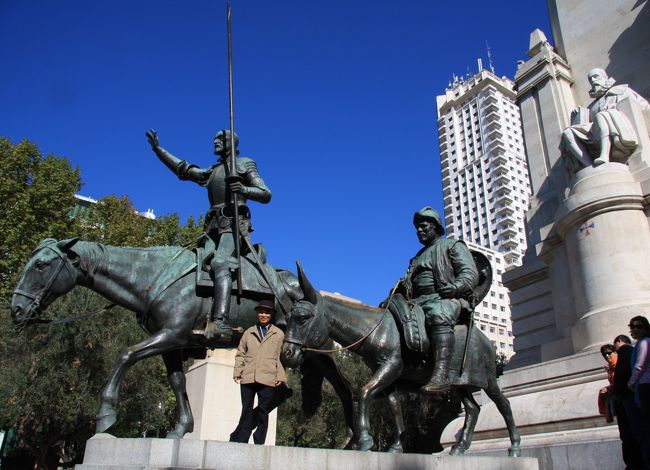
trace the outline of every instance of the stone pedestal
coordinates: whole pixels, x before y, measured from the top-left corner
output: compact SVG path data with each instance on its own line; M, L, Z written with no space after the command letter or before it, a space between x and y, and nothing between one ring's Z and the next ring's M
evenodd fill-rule
M188 439L213 440L227 442L231 433L237 426L241 412L240 386L233 381L233 372L236 350L217 349L209 352L209 356L204 360L196 361L187 372L187 391L195 422L194 431L184 437ZM275 445L277 414L277 408L269 416L269 423L266 441L266 445Z
M366 469L389 470L495 470L538 470L537 458L482 457L475 456L453 457L448 455L398 454L289 447L262 446L194 440L136 439L92 439L88 440L83 464L75 466L75 470L167 470L174 469L209 470L284 470L288 469L313 470L351 470Z
M617 425L605 423L604 417L598 414L597 399L598 391L608 383L603 367L604 362L599 352L585 352L568 357L510 371L499 379L500 386L510 401L513 414L522 437L522 456L538 457L541 469L562 469L583 470L624 468ZM494 405L484 394L476 394L477 400L481 408L472 446L468 455L501 455L510 444L503 419ZM450 423L442 434L441 441L444 447L450 447L455 441L455 435L462 427L464 416Z
M650 272L647 268L650 264L650 231L645 213L645 203L640 184L636 181L626 165L618 163L607 163L597 167L587 167L575 174L569 194L556 213L555 222L544 230L546 234L538 248L538 254L549 266L559 262L570 274L570 292L575 310L575 321L570 331L574 352L598 348L603 344L611 342L615 334L627 332L626 323L633 315L648 315L650 311ZM556 250L563 250L562 256L555 256Z

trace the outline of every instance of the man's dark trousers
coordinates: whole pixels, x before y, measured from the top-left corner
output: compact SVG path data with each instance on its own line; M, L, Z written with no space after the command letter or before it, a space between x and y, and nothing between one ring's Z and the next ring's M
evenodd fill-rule
M240 385L242 406L242 412L239 423L235 431L230 435L230 442L248 443L252 430L256 427L253 437L254 444L264 444L266 437L268 425L268 416L275 406L275 388L257 383ZM257 395L258 401L258 405L253 409L255 395Z

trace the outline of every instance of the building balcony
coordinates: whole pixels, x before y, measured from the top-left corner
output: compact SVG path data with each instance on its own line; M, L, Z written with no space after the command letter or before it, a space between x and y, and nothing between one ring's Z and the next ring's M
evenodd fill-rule
M511 237L514 238L517 234L518 233L515 226L511 225L503 225L500 231L500 234L505 238Z
M499 121L500 115L498 108L496 109L495 110L493 106L489 111L482 111L481 116L482 114L482 119L486 121Z
M442 175L443 179L445 178L449 178L450 176L450 170L448 165L442 169Z
M482 95L482 105L487 105L492 103L497 104L498 104L498 97L496 93L496 90L492 91L494 90L485 89Z
M439 143L442 145L443 142L447 142L448 138L447 139L447 134L446 130L443 129L438 135L439 139Z
M510 179L509 175L505 172L501 170L499 170L499 172L495 175L494 176L494 183L497 185L505 184L509 184L510 183Z
M494 85L490 84L485 87L483 91L484 94L496 95L497 91L497 89Z
M487 143L486 148L486 153L490 153L503 154L506 152L505 144L499 139L494 139Z
M515 213L511 206L507 206L503 205L505 206L499 206L496 210L497 215L501 217L509 216Z
M452 194L452 189L449 187L448 187L443 190L443 197L451 196Z
M493 187L494 191L496 191L502 193L510 194L511 193L513 189L511 185L507 182L505 183L501 183L497 185L495 184Z
M504 236L500 237L500 243L501 247L507 250L509 249L513 249L518 247L519 243L516 237L512 236L508 237Z
M492 127L484 136L486 140L490 140L501 139L503 138L504 134L500 125L496 125L498 126L492 126Z
M513 250L504 254L504 259L507 264L513 264L518 262L521 257L519 253Z
M498 220L497 225L503 227L510 225L512 225L516 223L515 219L513 215L507 215L503 217L502 217Z
M501 170L499 169L507 170L508 161L506 156L502 154L498 153L494 155L493 155L490 161L492 167L494 171Z
M497 194L497 198L496 199L499 204L503 204L504 205L509 204L513 204L514 200L510 194L505 192L501 192Z
M443 170L449 167L449 159L445 157L443 159L442 153L444 153L445 152L441 152L441 167Z
M496 128L502 128L500 120L496 119L494 119L489 121L484 121L484 132L488 132Z
M495 112L498 114L499 108L498 103L494 101L486 101L482 107L482 113L485 118L487 118L490 113Z

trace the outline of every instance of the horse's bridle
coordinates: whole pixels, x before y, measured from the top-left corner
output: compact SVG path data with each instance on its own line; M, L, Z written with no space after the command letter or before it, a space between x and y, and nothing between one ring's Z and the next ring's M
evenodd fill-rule
M285 336L284 342L297 346L302 352L311 351L309 352L329 353L338 352L349 349L361 343L367 338L381 325L389 310L389 306L401 281L399 279L392 289L386 303L382 316L371 330L356 341L349 345L334 349L325 350L305 347L303 343L293 338L293 336ZM320 300L320 298L316 305L309 303L315 307L316 311L312 320L314 322L324 315L324 309ZM313 323L308 330L310 334L316 327L317 323ZM310 337L306 334L305 336Z
M37 316L41 308L41 304L48 295L51 287L65 266L69 275L73 281L76 279L76 274L70 271L69 263L67 258L62 251L58 249L55 242L51 243L38 248L33 252L31 257L43 249L49 249L53 251L61 261L50 276L42 289L38 293L34 294L18 289L13 290L13 296L18 295L32 300L28 311L29 317L24 320L20 323L26 324L30 321L38 321Z
M307 302L314 307L315 311L312 318L311 317L311 322L305 333L304 337L311 338L312 334L319 324L324 314L324 310L322 307L320 300L315 304L304 300L302 302ZM311 350L310 348L306 348L303 342L297 339L295 339L293 335L285 335L284 342L287 343L292 344L298 347L302 350Z

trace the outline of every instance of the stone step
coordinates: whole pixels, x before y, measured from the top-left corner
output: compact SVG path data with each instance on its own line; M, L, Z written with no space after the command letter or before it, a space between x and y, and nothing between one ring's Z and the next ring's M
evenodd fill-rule
M83 464L77 465L76 470L272 470L357 470L361 469L384 470L510 470L539 470L537 458L516 458L467 455L459 458L445 454L390 454L386 453L255 445L186 439L179 440L165 439L124 439L96 437L88 440Z

